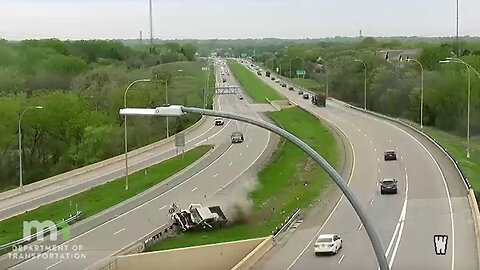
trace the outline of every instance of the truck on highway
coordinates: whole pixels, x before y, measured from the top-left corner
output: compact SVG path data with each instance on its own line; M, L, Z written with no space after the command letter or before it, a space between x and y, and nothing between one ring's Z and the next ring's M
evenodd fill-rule
M266 71L265 75L266 77L270 77L270 71Z
M193 230L197 230L201 229L205 230L222 227L226 224L228 220L224 213L219 206L204 207L200 204L190 204L188 208L179 211L174 204L170 209L171 216L174 225L179 227L183 231Z
M325 107L326 105L326 96L323 94L315 94L317 95L312 95L311 100L312 104L316 105L320 107Z

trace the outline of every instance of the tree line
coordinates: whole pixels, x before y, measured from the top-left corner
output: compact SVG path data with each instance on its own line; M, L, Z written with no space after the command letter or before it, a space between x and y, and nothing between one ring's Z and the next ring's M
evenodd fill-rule
M48 39L17 42L0 41L0 190L18 186L19 171L18 148L18 124L20 114L29 106L40 106L44 108L28 110L24 115L21 122L24 166L24 183L26 184L79 167L120 154L123 148L123 120L117 112L123 107L123 96L126 86L134 80L146 78L153 80L148 83L137 83L128 91L128 106L151 107L159 106L165 103L165 85L168 81L169 102L197 106L203 106L202 88L205 83L205 73L200 69L205 64L188 60L195 60L195 47L191 45L165 44L158 46L153 50L132 48L115 41L63 41ZM146 118L138 117L128 122L129 140L129 148L134 149L166 137L165 118ZM170 134L175 133L194 123L200 117L191 115L178 118L169 118Z

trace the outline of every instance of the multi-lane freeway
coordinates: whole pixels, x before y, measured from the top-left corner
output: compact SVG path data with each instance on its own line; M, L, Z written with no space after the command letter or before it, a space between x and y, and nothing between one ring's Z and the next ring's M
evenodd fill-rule
M343 103L333 100L328 100L326 109L312 105L309 99L305 99L295 91L290 91L262 75L264 81L289 99L308 111L340 129L352 143L354 157L353 168L349 182L349 186L355 193L373 221L380 236L391 269L478 269L476 242L472 217L467 197L467 191L462 180L453 166L437 148L422 136L407 128L350 108ZM329 215L324 219L315 216L308 216L286 241L274 248L261 260L255 265L255 269L377 269L377 263L373 250L362 224L346 199L342 197ZM343 248L334 256L314 256L314 243L319 234L338 233L343 239ZM378 186L378 181L384 178L395 178L398 182L398 195L381 195ZM434 248L434 235L444 235L448 237L447 255L436 255ZM396 150L398 157L397 161L384 161L384 150Z
M217 145L217 149L221 150L219 155L200 168L189 168L195 171L186 177L178 176L166 181L158 187L154 188L155 196L125 212L120 213L63 243L60 247L81 247L82 258L62 258L45 256L28 260L17 265L12 269L80 269L97 264L101 264L118 251L141 239L150 232L160 227L167 227L171 222L167 210L174 201L181 208L187 207L191 203L233 203L226 200L232 196L224 196L239 190L245 190L244 183L254 176L256 172L265 159L269 156L275 147L277 140L275 136L264 130L234 121L226 121L223 126L213 126L213 119L208 118L205 123L212 125L207 132L198 138L192 138L187 134L187 140L194 140L194 145L205 144ZM237 95L217 95L215 99L215 109L236 112L254 117L260 117L252 108L246 99L240 100ZM230 134L235 131L240 131L244 133L245 139L244 143L230 144ZM227 75L225 84L235 84L234 79ZM75 253L71 249L67 253ZM245 191L242 196L247 196ZM199 162L198 167L203 163Z

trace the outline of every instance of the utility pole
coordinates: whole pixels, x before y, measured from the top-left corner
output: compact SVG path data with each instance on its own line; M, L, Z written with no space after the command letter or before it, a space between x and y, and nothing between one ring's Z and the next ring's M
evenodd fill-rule
M459 32L459 5L458 0L456 2L456 41L458 44Z
M149 6L150 22L150 49L153 50L153 26L152 9L152 0L149 0Z
M142 43L142 30L140 30L139 35L139 39L141 45Z

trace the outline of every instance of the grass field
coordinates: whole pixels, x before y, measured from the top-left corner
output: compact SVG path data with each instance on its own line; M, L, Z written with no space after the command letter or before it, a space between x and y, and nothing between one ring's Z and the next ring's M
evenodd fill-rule
M480 138L471 138L470 145L471 150L470 152L471 156L469 160L466 157L466 137L460 137L444 132L434 128L428 127L424 127L424 131L437 140L454 158L458 163L460 167L466 176L469 180L476 193L480 196Z
M29 221L36 220L40 221L51 220L57 223L63 218L67 218L71 214L75 214L76 207L83 212L83 218L88 217L117 204L142 192L164 180L178 172L194 162L211 149L211 146L200 146L187 152L183 155L179 155L143 170L129 176L129 189L125 191L125 182L123 177L99 186L90 189L78 194L47 205L42 206L36 209L8 219L0 221L0 245L6 243L22 238L23 228L23 221Z
M267 98L270 100L282 100L283 98L273 89L265 83L257 78L258 75L255 74L246 68L241 64L234 60L228 60L228 64L237 79L251 98L258 103L265 103Z
M327 174L302 151L289 142L281 142L279 147L270 159L268 164L258 175L259 185L249 194L254 204L253 214L244 223L235 225L231 227L209 232L188 232L158 243L149 250L160 250L245 239L270 235L274 229L298 208L305 208L320 198L331 182ZM334 166L338 165L339 148L334 137L324 125L310 114L298 108L291 108L285 110L269 113L270 117L290 132L302 139L316 150Z

